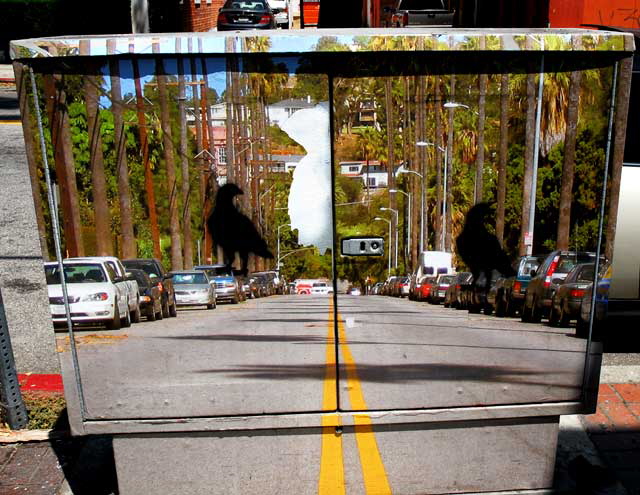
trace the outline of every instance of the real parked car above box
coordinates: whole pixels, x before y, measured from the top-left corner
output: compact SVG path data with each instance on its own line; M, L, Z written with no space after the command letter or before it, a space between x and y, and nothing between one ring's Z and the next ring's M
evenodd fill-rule
M274 14L266 0L227 0L219 12L217 22L217 31L265 29L274 29L276 25Z
M384 7L383 12L382 22L385 27L429 26L452 26L455 11L448 10L445 6L443 0L396 0L393 7Z
M206 273L201 270L183 270L171 272L175 290L176 302L179 307L188 306L199 306L203 305L210 309L215 309L216 305L216 287L210 281Z
M170 275L165 270L160 260L152 258L138 258L134 259L128 259L121 261L125 268L130 269L130 268L142 270L147 273L154 283L158 285L161 295L162 314L164 318L173 317L177 316L176 307L176 303L173 282Z

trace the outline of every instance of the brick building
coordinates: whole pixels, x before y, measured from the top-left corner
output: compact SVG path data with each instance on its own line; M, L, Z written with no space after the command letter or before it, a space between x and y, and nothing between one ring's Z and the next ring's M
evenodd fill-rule
M224 3L224 0L182 0L178 6L181 23L180 30L187 32L206 32L216 27L218 11Z

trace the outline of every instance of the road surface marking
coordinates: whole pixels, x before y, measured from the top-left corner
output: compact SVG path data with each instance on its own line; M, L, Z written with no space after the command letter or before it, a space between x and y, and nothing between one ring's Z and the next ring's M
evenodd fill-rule
M338 414L332 414L322 417L322 438L321 461L318 489L318 495L345 495L344 470L341 436L336 431L336 426L340 426L340 419ZM337 407L336 361L335 350L335 333L333 313L333 305L331 303L327 334L326 360L322 410L327 411L335 411Z
M366 414L354 414L355 431L364 483L367 495L388 495L392 493L373 431L371 418ZM352 410L368 410L357 373L355 361L347 343L345 327L340 314L337 314L338 324L339 342L345 364L347 375L347 383Z

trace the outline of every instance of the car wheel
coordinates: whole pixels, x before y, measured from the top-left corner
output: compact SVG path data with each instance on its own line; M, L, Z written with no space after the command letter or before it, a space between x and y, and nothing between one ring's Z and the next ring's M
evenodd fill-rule
M535 298L532 304L530 317L530 321L534 323L538 323L541 321L542 317L542 311L538 306L537 302L537 298Z
M505 315L505 308L504 297L502 292L500 292L496 294L495 305L495 316L498 317L504 317Z
M169 318L170 316L170 308L168 298L167 299L163 304L162 307L162 314L164 318Z
M215 305L213 304L207 304L207 310L210 310L215 308Z
M231 303L232 301L232 304L238 304L239 301L237 296L236 296L232 299Z
M586 338L588 337L589 327L588 322L586 322L580 317L579 316L577 321L576 328L576 337L582 338Z
M527 304L527 300L526 296L525 296L520 313L521 313L521 321L524 322L530 322L531 320L530 310L528 305Z
M138 301L134 310L131 314L130 318L133 323L139 323L141 320L141 311L140 306Z
M177 315L177 309L176 305L175 296L173 299L173 303L170 307L169 305L169 316L174 317L178 316Z
M156 321L156 314L153 302L152 302L147 311L147 313L146 318L147 316L147 321Z
M109 330L117 330L121 328L121 321L118 306L118 301L116 300L114 304L114 313L113 320L107 322L105 327Z
M552 326L558 326L559 316L558 318L558 313L555 307L555 302L556 301L552 300L549 317L549 325Z
M564 308L564 304L561 304L560 309L558 316L558 325L561 327L568 327L569 325L570 319L567 314Z
M122 326L123 328L127 328L131 326L131 314L128 310L127 312L126 310L125 315L122 321Z

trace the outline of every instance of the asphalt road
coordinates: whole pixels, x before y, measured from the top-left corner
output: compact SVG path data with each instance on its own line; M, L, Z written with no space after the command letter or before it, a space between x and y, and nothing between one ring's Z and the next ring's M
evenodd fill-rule
M522 323L516 319L501 319L400 299L377 296L339 296L338 301L338 325L334 325L334 307L330 297L288 295L252 300L236 305L219 305L215 310L183 309L176 318L141 323L116 331L90 329L78 331L78 355L90 419L159 418L348 410L383 410L568 401L579 399L584 361L585 341L574 337L572 330ZM58 348L66 358L70 353L67 338L59 333ZM331 372L337 376L337 388L332 384ZM337 340L340 353L334 353Z

